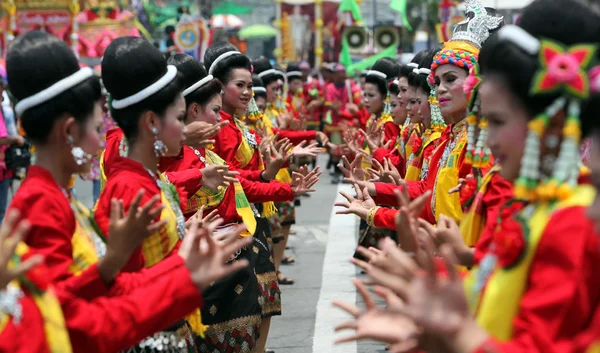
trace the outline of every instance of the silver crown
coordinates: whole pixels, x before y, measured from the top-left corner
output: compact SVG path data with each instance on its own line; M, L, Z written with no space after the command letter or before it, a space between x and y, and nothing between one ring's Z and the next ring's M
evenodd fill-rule
M464 4L466 5L465 15L465 19L457 24L454 29L453 38L452 36L451 41L466 41L474 44L477 48L481 48L482 43L489 37L490 31L499 27L504 20L503 16L498 17L489 15L480 0L466 0Z

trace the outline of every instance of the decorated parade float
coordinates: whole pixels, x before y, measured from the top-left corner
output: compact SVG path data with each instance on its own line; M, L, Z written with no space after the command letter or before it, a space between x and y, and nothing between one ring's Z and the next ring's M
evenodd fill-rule
M0 57L3 57L10 43L20 34L35 30L42 30L52 34L70 44L76 54L83 57L100 58L108 45L114 38L127 35L139 36L140 33L136 25L136 19L133 13L128 11L122 11L122 5L116 0L2 0L0 23Z

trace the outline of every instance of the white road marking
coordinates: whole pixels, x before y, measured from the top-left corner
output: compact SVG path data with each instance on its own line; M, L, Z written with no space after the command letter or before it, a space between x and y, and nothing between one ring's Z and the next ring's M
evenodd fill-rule
M334 327L348 319L348 315L331 305L332 300L336 299L351 303L356 303L356 291L351 281L356 275L355 267L348 261L356 249L358 218L348 215L335 215L337 209L335 206L332 210L327 238L327 243L323 265L322 282L317 308L315 323L312 353L357 353L357 346L356 342L334 346ZM351 185L345 184L339 184L336 202L344 200L338 191L344 191L352 195L353 190Z

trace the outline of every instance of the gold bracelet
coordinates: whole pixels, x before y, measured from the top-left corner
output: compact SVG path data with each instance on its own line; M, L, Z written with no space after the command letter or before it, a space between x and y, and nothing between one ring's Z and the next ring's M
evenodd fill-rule
M367 220L368 225L375 227L374 222L374 217L376 213L381 207L380 206L376 206L372 208L371 208L368 213L366 222Z

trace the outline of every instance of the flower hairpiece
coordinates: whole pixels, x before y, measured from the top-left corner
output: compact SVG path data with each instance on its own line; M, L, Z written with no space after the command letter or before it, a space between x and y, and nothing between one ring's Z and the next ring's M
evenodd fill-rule
M580 44L568 47L550 40L545 39L540 41L539 60L540 68L535 75L530 93L533 95L552 93L562 91L576 98L583 99L589 97L590 87L589 77L586 71L590 64L596 50L595 45L584 44Z

